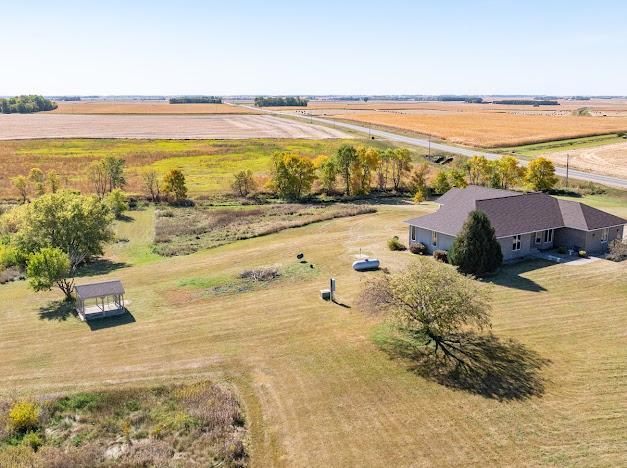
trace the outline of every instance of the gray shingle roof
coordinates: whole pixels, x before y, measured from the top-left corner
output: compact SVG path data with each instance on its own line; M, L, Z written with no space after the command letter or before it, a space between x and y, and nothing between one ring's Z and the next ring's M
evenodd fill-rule
M75 285L75 291L79 299L87 299L113 295L120 295L125 293L124 288L120 280L111 280L109 281L79 285Z
M437 201L442 205L437 212L405 221L411 225L453 236L460 231L470 212L476 209L486 213L498 237L563 227L569 227L582 230L593 230L627 223L627 221L619 217L577 202L560 200L543 193L524 193L493 189L475 186L470 186L464 189L451 189Z

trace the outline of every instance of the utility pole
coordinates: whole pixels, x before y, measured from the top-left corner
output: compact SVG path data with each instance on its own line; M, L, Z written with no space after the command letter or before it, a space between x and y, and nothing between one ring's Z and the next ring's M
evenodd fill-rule
M567 153L566 170L566 185L567 189L569 185L569 159L570 155L568 154Z

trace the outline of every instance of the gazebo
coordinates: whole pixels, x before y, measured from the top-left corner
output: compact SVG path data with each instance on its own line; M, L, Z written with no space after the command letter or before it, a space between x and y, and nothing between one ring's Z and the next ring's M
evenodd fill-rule
M111 280L109 281L79 285L75 285L76 301L76 310L79 316L83 321L123 314L126 312L124 297L124 288L120 280Z

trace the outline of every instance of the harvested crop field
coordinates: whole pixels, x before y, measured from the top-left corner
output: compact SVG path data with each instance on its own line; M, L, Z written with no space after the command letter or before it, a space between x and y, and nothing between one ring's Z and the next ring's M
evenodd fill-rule
M591 117L567 115L563 116L539 115L525 115L489 112L477 113L456 112L426 115L379 112L377 113L356 113L344 114L337 117L346 120L401 129L428 135L455 143L488 148L512 146L547 141L612 133L627 130L627 117Z
M300 138L315 139L348 137L345 133L332 128L265 115L204 115L200 116L116 115L64 115L47 113L49 114L12 114L0 116L0 140L51 138L129 138L146 139L153 138L176 139L236 139L259 138Z
M554 152L543 154L543 156L560 165L565 166L567 155L570 155L569 166L575 169L596 172L613 176L627 178L627 141L608 145L583 148L575 150Z
M84 101L73 101L71 102L57 102L58 108L50 112L56 114L158 114L166 115L169 114L255 114L256 112L249 108L224 104L170 104L166 101L106 101L102 102Z

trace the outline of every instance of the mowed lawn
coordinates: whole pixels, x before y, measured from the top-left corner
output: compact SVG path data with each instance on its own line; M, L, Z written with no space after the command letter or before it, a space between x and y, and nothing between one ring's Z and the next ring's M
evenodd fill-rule
M7 395L58 392L75 389L144 384L208 376L233 382L240 392L251 426L253 466L294 466L555 465L618 466L626 463L627 403L627 336L627 265L601 261L580 265L557 265L533 261L505 268L494 281L493 331L501 338L512 337L551 362L543 369L544 393L525 400L499 401L463 391L449 389L412 373L405 364L391 359L374 345L371 336L378 328L379 318L363 315L355 306L356 295L367 278L380 273L357 274L349 267L360 252L377 257L393 272L409 262L433 260L386 250L386 240L396 234L406 238L405 219L434 209L433 205L398 205L378 205L378 213L334 220L235 243L188 256L163 259L151 255L147 247L153 227L153 210L131 212L134 221L118 225L118 235L130 240L111 247L108 254L119 268L105 275L124 281L134 322L94 330L71 316L63 320L39 318L39 311L61 296L56 292L33 294L24 282L0 286L0 393ZM182 286L181 281L234 273L260 265L291 264L300 251L320 272L314 276L280 281L260 290L221 296ZM332 275L337 279L337 298L345 307L320 301L318 291ZM624 214L623 206L611 210Z

